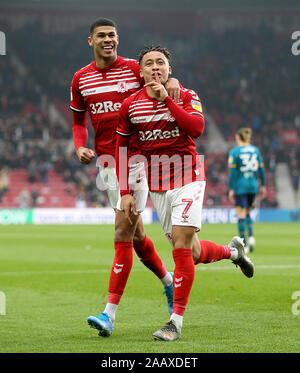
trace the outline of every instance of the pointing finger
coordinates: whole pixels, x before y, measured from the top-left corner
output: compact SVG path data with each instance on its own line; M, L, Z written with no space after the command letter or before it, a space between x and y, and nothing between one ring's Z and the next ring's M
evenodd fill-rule
M154 81L150 81L152 82L149 82L144 85L145 87L149 86L153 86L152 87L156 85L158 83Z
M159 78L157 70L155 73L154 71L154 78L157 83L160 83L160 79Z

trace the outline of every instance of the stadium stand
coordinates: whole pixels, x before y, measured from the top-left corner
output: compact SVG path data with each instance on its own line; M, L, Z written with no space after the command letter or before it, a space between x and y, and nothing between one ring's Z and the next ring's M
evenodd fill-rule
M209 113L217 125L228 150L234 143L233 135L239 126L252 126L254 133L254 144L259 147L265 160L268 194L267 198L261 202L261 207L278 207L276 188L276 164L283 162L287 163L295 193L299 190L300 160L300 123L299 100L300 95L298 59L291 54L285 22L288 13L277 14L269 19L257 14L254 22L245 21L245 15L210 13L205 22L194 24L193 31L185 25L195 22L195 16L188 12L181 18L183 26L179 31L173 27L173 17L163 19L165 28L157 28L155 24L144 22L144 17L135 17L133 22L129 15L114 13L114 18L120 24L121 43L118 54L133 58L145 44L160 44L167 47L173 54L173 73L184 86L194 89L202 99L205 112ZM97 170L94 165L84 167L80 165L72 148L71 113L68 108L70 83L74 72L94 59L87 44L88 28L95 15L91 13L80 18L77 13L67 19L65 10L41 16L39 11L31 13L16 10L13 16L10 11L1 14L1 18L10 34L12 54L0 59L0 69L6 73L0 76L0 167L1 171L0 180L0 207L19 207L25 199L29 206L49 207L58 206L107 206L106 193L97 191L95 184ZM208 185L204 204L209 207L216 206L230 206L227 196L227 151L212 151L208 146L210 140L206 129L204 135L198 142L198 152L205 155L205 166ZM64 127L50 112L49 105L53 105L68 125ZM92 132L89 141L92 148ZM34 190L38 196L31 197Z

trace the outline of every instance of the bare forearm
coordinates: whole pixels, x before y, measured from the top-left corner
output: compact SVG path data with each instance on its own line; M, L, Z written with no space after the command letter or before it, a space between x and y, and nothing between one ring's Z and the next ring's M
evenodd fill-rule
M129 194L128 179L129 170L128 163L127 151L129 142L129 138L128 136L124 136L117 134L116 150L115 155L116 167L116 171L119 183L121 196L128 194Z

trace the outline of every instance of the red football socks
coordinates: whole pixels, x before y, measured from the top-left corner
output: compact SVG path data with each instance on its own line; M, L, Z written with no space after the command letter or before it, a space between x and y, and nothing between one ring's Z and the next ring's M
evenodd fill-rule
M193 260L192 250L188 248L178 248L173 250L173 255L175 266L173 281L173 313L183 316L185 311L186 306L188 302L189 295L194 281L195 273L195 268Z
M222 260L223 259L229 259L231 255L230 249L228 246L220 245L210 241L200 240L201 249L201 253L200 256L198 260L195 264L204 263L209 263Z
M133 245L132 241L128 242L115 242L115 255L110 276L109 283L109 289L108 303L112 303L118 305L123 293L131 270L133 262Z
M167 271L162 261L158 255L154 247L152 240L145 235L145 237L142 241L134 243L134 248L136 252L142 263L148 268L160 279L166 276L167 272Z

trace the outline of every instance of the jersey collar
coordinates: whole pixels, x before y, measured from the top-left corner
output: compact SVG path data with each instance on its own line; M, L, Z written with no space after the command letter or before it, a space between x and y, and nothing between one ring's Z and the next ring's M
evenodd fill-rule
M110 69L118 66L121 60L121 57L119 56L117 56L117 58L115 62L111 65L107 67L103 68L100 68L96 65L96 61L94 59L93 64L95 66L93 66L96 70L100 72L104 72L110 70Z

